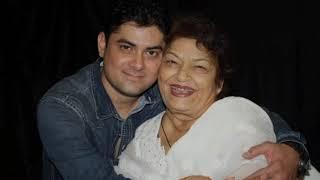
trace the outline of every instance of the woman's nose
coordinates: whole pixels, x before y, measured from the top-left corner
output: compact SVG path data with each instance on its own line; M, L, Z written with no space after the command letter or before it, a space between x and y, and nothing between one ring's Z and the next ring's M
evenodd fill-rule
M185 67L181 67L178 72L177 75L177 80L182 82L188 80L190 76L189 75L189 69Z

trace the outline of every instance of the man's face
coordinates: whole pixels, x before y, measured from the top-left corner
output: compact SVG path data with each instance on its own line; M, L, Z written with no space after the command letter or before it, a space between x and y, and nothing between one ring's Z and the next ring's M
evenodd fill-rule
M102 78L103 83L110 96L137 97L156 82L159 67L161 63L162 53L164 46L163 33L155 26L144 27L138 26L133 22L128 22L121 25L116 32L111 33L108 40L105 39L104 33L99 33L98 40L99 55L103 57L104 63Z

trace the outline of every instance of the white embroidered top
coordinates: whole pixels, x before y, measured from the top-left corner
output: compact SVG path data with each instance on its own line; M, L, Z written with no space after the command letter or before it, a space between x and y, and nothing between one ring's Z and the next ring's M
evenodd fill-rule
M265 167L267 163L264 156L259 156L252 160L243 159L241 155L254 145L267 141L275 142L276 140L271 120L264 110L254 103L247 99L239 97L227 97L215 102L192 126L187 133L174 143L166 155L164 148L161 144L157 135L159 131L161 120L164 112L149 120L142 124L137 130L134 138L120 156L118 166L114 167L116 172L134 180L174 180L193 175L201 175L210 177L212 179L221 180L229 176L235 176L237 180L242 179L249 175L258 169Z

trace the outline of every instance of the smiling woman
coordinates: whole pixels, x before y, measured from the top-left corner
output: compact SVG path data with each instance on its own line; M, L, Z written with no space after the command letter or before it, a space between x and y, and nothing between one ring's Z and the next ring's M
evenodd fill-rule
M268 162L263 155L251 160L244 160L241 155L247 151L250 147L266 141L275 142L276 138L273 130L273 126L269 117L263 109L247 99L239 97L224 97L225 87L227 87L229 74L231 69L226 53L226 40L221 32L219 32L215 24L207 18L202 16L191 16L177 21L167 39L168 44L159 70L158 81L159 88L166 110L160 114L141 125L136 132L134 139L120 156L119 166L115 166L116 172L132 179L179 179L187 177L201 179L224 179L231 176L237 179L246 177L255 171L266 166Z
M158 80L159 87L163 100L166 105L168 113L178 112L183 113L183 112L188 114L192 117L187 116L181 119L191 119L195 120L203 114L213 102L217 99L217 95L221 92L223 84L223 79L216 84L217 73L218 69L216 59L211 57L206 49L203 47L198 48L196 45L196 40L188 38L178 38L172 42L166 51L160 70Z
M280 141L292 141L293 136L301 137L299 133L290 130L281 118L245 98L232 96L226 97L232 70L229 57L227 40L225 35L210 17L193 14L185 14L176 20L166 40L167 44L158 75L158 85L166 110L145 122L138 128L133 139L119 157L119 164L114 167L116 172L129 178L142 180L146 179L227 179L231 178L242 179L249 176L253 177L279 179L294 179L299 159L298 151ZM296 143L300 147L304 148L304 144ZM285 128L291 132L286 132Z
M133 179L145 180L150 179L162 180L179 179L189 176L198 175L202 175L201 178L222 179L233 177L238 180L246 177L255 171L266 166L267 162L264 156L259 156L252 160L245 160L242 156L251 146L266 141L275 142L276 138L273 130L273 126L270 119L264 110L252 102L244 98L238 97L227 97L214 102L203 114L195 120L191 117L177 120L177 118L186 117L184 109L182 112L171 112L170 119L167 118L169 109L156 117L140 126L137 131L134 140L128 145L126 149L121 155L119 165L115 167L116 171L120 174ZM162 129L160 124L167 121L167 126ZM167 135L168 139L162 138Z
M1 137L2 166L0 179L14 179L37 180L44 179L41 175L53 175L48 179L60 179L71 174L85 172L86 174L74 179L79 180L91 175L88 179L93 180L95 175L101 174L95 172L103 172L107 167L99 166L101 161L110 162L99 157L94 163L82 163L91 165L86 170L80 169L75 165L55 166L56 158L48 160L41 155L47 155L47 151L43 151L42 147L51 150L45 144L41 144L36 123L36 106L40 98L51 85L97 59L97 33L101 28L101 24L113 24L106 18L113 10L111 3L119 0L110 1L100 0L86 0L74 2L70 1L36 1L12 0L3 2L0 6L4 28L1 38L3 44L0 56L0 67L2 87L0 91L0 111L2 115L0 119ZM170 9L175 12L181 8L187 8L191 10L200 9L203 13L205 8L216 16L230 31L236 47L235 57L241 62L234 79L232 92L236 95L244 96L275 111L280 115L295 129L303 133L307 140L307 147L314 165L320 170L320 154L319 131L320 123L319 118L320 86L318 86L319 78L319 67L316 63L320 60L319 45L320 30L317 25L318 6L304 1L293 2L281 1L264 1L248 2L240 1L233 3L231 7L230 1L216 1L208 0L196 1L174 0L160 0L170 4ZM104 143L110 140L105 136L95 145L100 145L96 154L101 153L101 157L109 157L106 152L101 149L113 145ZM146 118L135 118L134 122L142 122L150 117L142 116ZM100 170L89 173L88 169L94 169L96 163ZM149 12L158 13L159 8L148 8ZM58 122L55 114L51 112L52 122ZM70 158L72 162L79 161L88 156L80 156L81 159ZM145 114L151 116L154 110L147 109ZM67 158L62 161L58 160L59 164L71 161ZM89 104L85 104L83 113L88 110ZM73 152L68 149L63 153L58 153L59 155ZM128 15L128 11L136 8L126 8L124 12ZM53 123L48 122L51 131L54 127ZM110 132L111 126L106 126L105 131ZM82 88L78 88L74 91L69 91L71 95ZM62 133L52 133L53 138ZM69 169L70 174L66 175L65 169ZM62 138L62 142L67 142L67 138ZM48 168L50 173L42 172ZM42 166L42 159L47 166ZM68 127L68 135L72 132ZM131 137L132 133L124 134ZM82 79L80 84L85 84ZM103 103L106 99L101 98ZM55 145L53 147L63 148Z

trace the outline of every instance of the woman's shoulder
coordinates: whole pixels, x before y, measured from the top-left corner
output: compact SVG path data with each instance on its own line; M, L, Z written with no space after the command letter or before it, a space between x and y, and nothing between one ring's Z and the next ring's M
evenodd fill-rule
M263 108L251 100L243 97L237 96L228 96L217 101L210 107L207 113L210 114L220 115L225 117L232 116L232 120L238 121L240 119L244 122L252 123L252 121L256 122L257 121L261 122L262 121L270 122L271 124L271 121L268 115Z
M257 104L250 100L246 98L235 96L231 96L223 98L217 101L208 109L203 118L203 123L199 123L203 130L204 127L219 127L215 133L240 134L243 136L247 135L259 137L257 136L267 137L271 141L275 140L274 130L273 125L270 118L263 108Z

